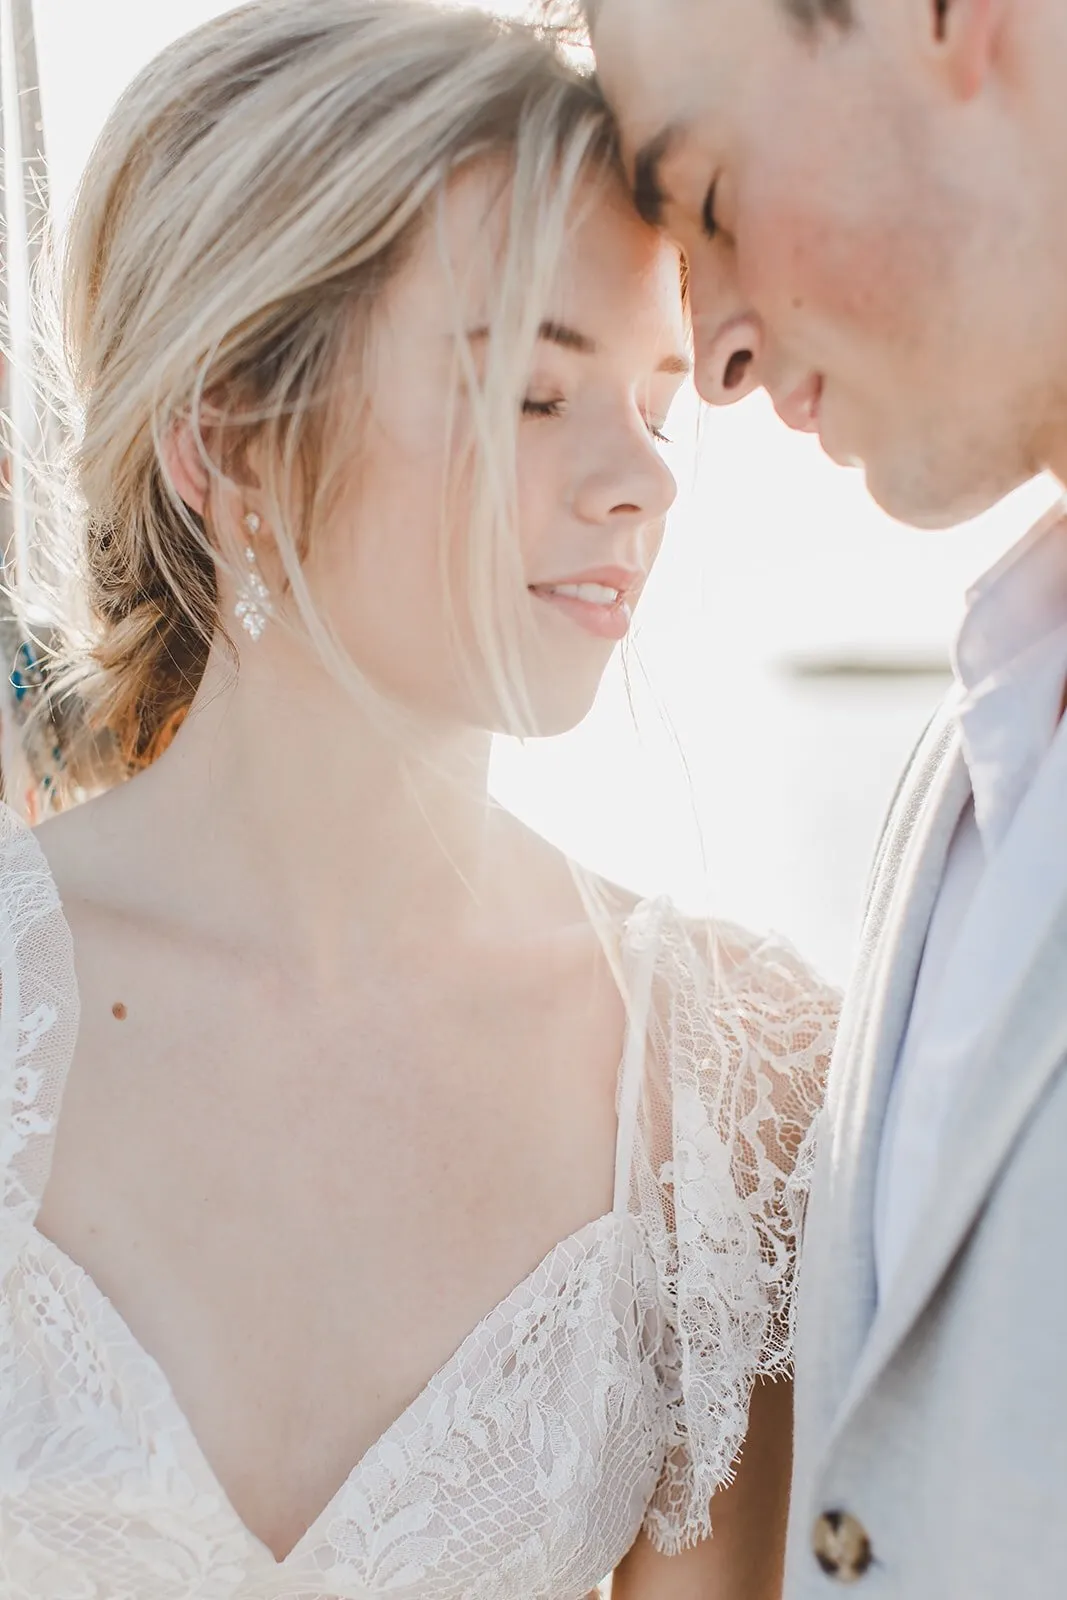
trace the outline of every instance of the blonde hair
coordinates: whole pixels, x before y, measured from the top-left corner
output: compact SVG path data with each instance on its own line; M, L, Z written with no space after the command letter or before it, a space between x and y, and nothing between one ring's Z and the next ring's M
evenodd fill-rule
M214 640L225 632L219 608L219 572L236 574L242 557L182 503L166 470L164 441L177 424L189 424L210 472L238 473L253 440L271 467L261 488L294 610L329 667L362 694L369 689L312 602L300 567L340 471L329 425L343 367L345 406L366 404L359 381L375 304L454 173L481 158L505 157L508 218L484 367L479 374L462 338L457 379L470 397L470 439L455 438L457 470L469 469L476 489L462 565L465 604L448 588L451 610L474 619L470 673L488 674L512 732L525 714L513 623L518 614L513 462L522 381L580 185L615 164L612 125L593 82L571 65L550 30L422 0L256 0L181 38L154 61L120 98L87 164L60 263L61 333L75 439L65 493L40 536L35 599L45 582L62 647L49 702L65 719L67 788L88 791L140 770L166 748L192 702ZM442 553L442 579L452 585L456 563Z

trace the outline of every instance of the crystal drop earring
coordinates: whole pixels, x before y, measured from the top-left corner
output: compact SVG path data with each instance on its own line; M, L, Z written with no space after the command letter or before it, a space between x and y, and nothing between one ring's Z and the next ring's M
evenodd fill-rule
M259 641L274 613L269 590L260 573L254 548L249 542L244 552L247 565L247 571L239 587L235 615L254 643ZM249 512L243 520L243 526L250 539L259 534L262 524L257 512Z

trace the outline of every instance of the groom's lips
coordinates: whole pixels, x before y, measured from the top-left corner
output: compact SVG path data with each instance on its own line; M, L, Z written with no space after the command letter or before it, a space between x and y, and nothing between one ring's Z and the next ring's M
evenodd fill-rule
M780 418L793 430L812 433L818 431L820 408L823 390L823 377L819 374L812 374L784 399L774 398L773 402Z

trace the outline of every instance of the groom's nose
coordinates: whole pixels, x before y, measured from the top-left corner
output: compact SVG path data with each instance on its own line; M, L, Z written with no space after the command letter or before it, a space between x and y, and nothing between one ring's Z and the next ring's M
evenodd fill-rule
M700 318L699 308L695 307L694 329L695 349L695 377L698 390L707 402L718 405L731 404L745 397L758 387L762 334L758 320L750 314L737 315L717 324Z

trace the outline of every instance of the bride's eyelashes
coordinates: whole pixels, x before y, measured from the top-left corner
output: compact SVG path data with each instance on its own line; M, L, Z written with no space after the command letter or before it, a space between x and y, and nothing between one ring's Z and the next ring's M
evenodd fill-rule
M552 400L535 400L528 397L522 402L522 411L525 416L544 418L560 417L563 413L566 404L562 399ZM653 438L659 443L668 445L673 441L663 432L662 426L645 417L645 424Z
M562 399L547 401L542 401L526 398L522 405L523 415L535 417L557 417L562 415L565 403Z

